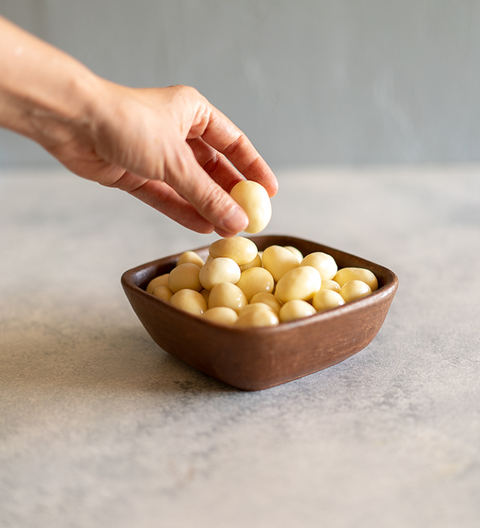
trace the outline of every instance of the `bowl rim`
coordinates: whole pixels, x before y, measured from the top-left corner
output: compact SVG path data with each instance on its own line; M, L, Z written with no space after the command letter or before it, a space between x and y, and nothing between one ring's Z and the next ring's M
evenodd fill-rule
M364 297L325 311L316 313L308 317L280 323L274 326L258 327L239 327L221 324L184 311L149 293L139 285L140 281L134 280L141 272L152 268L170 265L182 255L184 251L145 263L125 271L120 278L123 288L131 289L146 299L163 307L178 312L178 316L184 316L186 321L193 320L197 323L203 324L234 335L244 335L248 334L265 335L273 333L287 332L293 328L311 325L321 321L326 322L330 319L338 318L345 314L364 309L377 303L384 298L395 294L399 281L397 275L389 268L350 253L309 240L287 235L257 235L243 237L254 241L263 238L273 239L271 245L275 245L275 240L279 241L287 239L293 242L298 241L322 247L318 251L338 253L347 258L362 261L363 267L375 273L371 268L382 271L382 276L386 276L387 280L375 291ZM186 251L203 252L208 251L210 244ZM281 245L295 245L293 243Z

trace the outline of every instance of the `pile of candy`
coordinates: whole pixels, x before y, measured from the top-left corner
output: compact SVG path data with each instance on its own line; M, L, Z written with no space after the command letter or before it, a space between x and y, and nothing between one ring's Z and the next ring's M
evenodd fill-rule
M209 256L205 263L197 253L190 251L183 253L172 271L155 278L147 285L147 292L180 309L220 324L244 327L269 326L310 316L316 313L335 308L367 295L378 288L378 280L369 269L351 267L339 269L333 257L327 253L316 252L303 256L299 250L293 247L273 245L260 252L254 242L246 238L238 237L218 239L209 248Z

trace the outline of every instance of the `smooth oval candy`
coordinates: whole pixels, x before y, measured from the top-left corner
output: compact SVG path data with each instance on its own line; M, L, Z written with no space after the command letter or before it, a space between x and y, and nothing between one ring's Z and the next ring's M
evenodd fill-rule
M266 304L272 308L278 315L279 310L280 312L281 305L279 301L273 294L265 292L259 292L254 295L250 301L250 305L257 303L262 303Z
M314 252L304 257L299 266L311 266L317 269L321 276L322 280L330 280L334 278L338 270L338 268L335 259L330 255L326 253L322 252Z
M347 267L339 270L333 279L342 287L346 283L352 280L359 280L369 285L370 289L374 291L378 289L378 281L374 273L369 270L364 268L352 267Z
M263 267L269 271L277 282L289 271L299 266L298 259L292 252L281 246L273 245L266 248L263 253L262 260Z
M336 281L332 280L322 280L321 290L322 289L331 290L336 292L339 293L341 288L339 284Z
M314 315L316 311L314 307L306 301L296 299L286 302L281 308L279 314L279 318L281 322L285 322L299 319L307 317Z
M314 295L312 303L314 308L319 312L338 307L344 305L345 301L341 295L337 292L330 289L324 289L322 288Z
M262 310L269 310L274 311L270 306L265 303L261 303L260 302L252 304L248 304L241 308L239 312L238 311L239 316L245 315L247 313Z
M224 282L215 285L210 292L209 300L208 302L209 308L218 307L228 307L238 312L243 306L247 305L248 302L246 297L242 290L237 286L231 283Z
M170 300L170 304L180 309L195 315L200 315L204 313L207 309L207 304L204 298L198 291L194 290L186 289L182 289L177 292L172 296Z
M243 291L249 302L256 293L263 292L271 293L274 288L275 282L273 277L269 271L263 268L257 267L253 267L242 272L239 281L235 284Z
M240 266L244 265L251 262L256 258L258 251L257 247L253 241L243 237L232 237L230 238L222 238L212 243L209 248L209 254L214 258L223 257L227 257L232 259Z
M216 323L230 326L234 324L238 318L238 315L235 310L227 307L213 307L215 308L210 308L203 313L202 317L208 320Z
M170 272L168 279L168 286L173 293L175 293L182 289L190 289L200 291L202 287L200 283L199 276L200 269L198 265L191 263L185 263L177 266Z
M183 253L182 253L177 262L177 266L181 264L187 263L191 263L195 264L199 267L203 267L204 263L203 259L195 252L193 251L187 251Z
M277 284L275 292L276 297L283 303L287 302L291 300L298 299L306 301L312 298L316 292L321 288L321 277L318 270L310 266L300 266L286 273Z
M257 303L254 305L248 305L243 309L243 313L240 313L235 325L241 327L254 327L275 326L279 324L279 320L278 317L272 309L266 305L262 305L262 303Z
M262 267L262 259L260 254L258 253L255 258L255 259L241 266L240 267L241 271L244 271L253 267Z
M168 286L168 278L169 274L167 273L156 277L149 282L146 289L147 293L153 293L156 287L161 286Z
M169 302L173 294L171 290L166 286L161 285L156 287L152 294L158 298L162 299L164 301Z
M208 305L210 293L210 290L203 289L201 290L200 291L201 295L203 296Z
M293 246L284 246L284 247L295 255L299 263L304 259L303 255L298 249Z
M240 278L241 272L237 263L232 259L225 257L220 257L218 258L213 258L205 263L205 265L200 269L199 276L200 283L205 289L210 290L217 284L224 282L229 282L233 284L236 284Z
M272 215L272 208L270 199L267 192L264 187L253 181L245 180L236 184L230 192L230 196L240 205L247 215L250 223L244 231L248 233L257 233L263 230L268 224Z
M369 285L362 281L354 279L344 284L340 290L340 294L345 301L347 303L366 296L373 292L372 291Z

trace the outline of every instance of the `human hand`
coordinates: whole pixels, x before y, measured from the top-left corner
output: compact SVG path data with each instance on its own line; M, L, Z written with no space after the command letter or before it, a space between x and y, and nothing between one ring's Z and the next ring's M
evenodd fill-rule
M222 236L231 236L244 229L248 223L247 216L228 194L235 184L245 178L256 181L265 187L270 197L276 193L278 184L274 174L243 133L193 88L182 86L147 89L134 89L114 84L98 77L70 56L29 34L0 17L0 71L0 124L32 139L41 145L75 174L108 186L123 189L183 225L198 232L216 232Z
M193 88L182 86L148 89L132 89L102 81L90 109L88 124L82 118L77 130L73 127L67 141L45 146L55 157L74 173L107 186L116 187L128 192L183 225L198 232L210 232L214 230L221 236L232 236L245 228L249 222L245 214L228 194L235 184L245 178L256 181L265 187L270 197L276 193L278 184L274 174L244 134L229 120Z

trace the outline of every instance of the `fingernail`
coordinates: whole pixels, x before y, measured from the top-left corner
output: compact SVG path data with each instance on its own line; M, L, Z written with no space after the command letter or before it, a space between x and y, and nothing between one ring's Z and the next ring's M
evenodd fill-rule
M227 231L233 233L237 233L244 230L248 225L249 221L247 216L241 207L237 206L233 206L226 214L223 218L221 222L221 227Z

